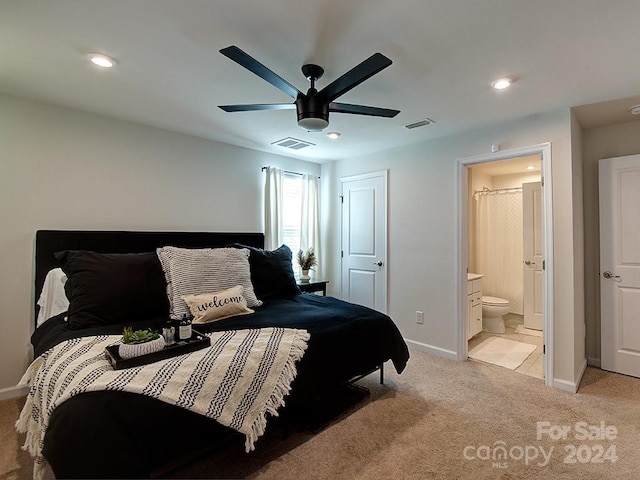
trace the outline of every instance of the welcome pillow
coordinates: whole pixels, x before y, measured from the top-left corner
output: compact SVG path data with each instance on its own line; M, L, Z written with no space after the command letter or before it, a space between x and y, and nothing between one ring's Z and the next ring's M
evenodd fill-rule
M228 289L220 292L191 295L186 295L182 297L188 306L194 318L192 323L206 323L226 318L237 315L242 315L254 313L254 310L248 308L246 300L243 295L244 288L240 285Z

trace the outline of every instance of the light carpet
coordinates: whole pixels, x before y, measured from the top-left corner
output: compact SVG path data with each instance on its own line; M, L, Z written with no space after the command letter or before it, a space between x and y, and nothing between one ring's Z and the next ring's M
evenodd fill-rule
M407 370L398 376L392 367L385 369L385 385L379 385L376 373L359 382L371 390L371 396L316 435L293 430L285 437L276 423L259 440L253 453L245 454L242 438L163 477L179 479L336 480L637 480L640 469L638 414L640 410L640 380L587 366L577 395L546 386L542 380L481 362L456 362L412 348ZM0 479L31 480L33 461L20 447L24 440L13 427L24 398L0 401L0 452ZM615 438L609 434L607 439L584 438L575 431L577 422L599 429L603 425L616 428ZM508 459L499 461L486 457L487 451L503 444L508 448ZM565 438L551 437L548 428L538 439L538 423L568 432ZM599 456L599 446L605 451L615 448L616 458ZM548 454L553 449L548 462L542 455L542 448ZM539 456L532 460L534 447ZM527 448L528 457L519 456Z
M537 330L528 328L523 325L518 325L515 330L516 335L517 334L522 334L532 336L541 337L543 336L543 332L541 330Z
M498 337L492 337L478 345L468 352L468 356L473 359L500 366L514 370L520 366L524 361L536 348L536 346L528 344L505 339Z

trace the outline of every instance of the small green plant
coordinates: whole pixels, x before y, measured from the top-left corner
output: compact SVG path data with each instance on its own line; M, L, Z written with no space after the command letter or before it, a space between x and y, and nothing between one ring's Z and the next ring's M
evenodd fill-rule
M139 330L133 331L132 327L125 327L123 331L122 340L123 344L138 344L147 342L159 338L160 336L158 333L148 329L144 330Z
M297 252L297 260L299 265L302 270L310 270L313 266L317 265L317 261L313 247L309 247L306 252L301 249Z

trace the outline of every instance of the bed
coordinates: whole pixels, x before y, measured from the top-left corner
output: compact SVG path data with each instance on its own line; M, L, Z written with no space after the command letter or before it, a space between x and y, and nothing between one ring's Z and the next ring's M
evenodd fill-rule
M308 333L304 353L296 364L297 373L285 398L285 406L278 410L279 417L293 420L315 415L313 410L323 403L329 393L361 377L381 369L389 360L400 374L409 359L408 349L393 321L384 314L334 298L300 292L293 281L289 250L263 251L264 236L260 233L77 231L37 231L35 247L35 292L41 292L48 273L63 263L67 269L71 254L58 252L77 252L121 258L137 253L146 259L161 257L159 249L170 247L170 252L236 249L247 254L250 266L250 288L255 287L255 304L250 314L237 315L193 326L200 332L216 337L231 332L277 329ZM146 478L186 461L222 442L237 442L242 445L242 435L233 429L192 411L148 396L122 391L87 391L67 399L52 411L41 448L44 457L57 477L70 478ZM157 283L155 278L121 275L125 290L119 290L120 284L105 289L109 295L122 295L123 300L109 302L116 309L131 309L131 317L116 311L109 322L71 322L77 297L72 297L69 310L48 319L34 330L32 337L35 359L70 342L121 334L124 326L163 328L174 308L169 278L160 268L164 299L140 306L141 298L154 297L147 291L133 303L127 303L126 296L142 282L147 290ZM77 289L86 271L86 266L70 273L67 288ZM103 291L89 278L84 292ZM32 389L46 390L47 385L32 385ZM283 260L283 252L288 252L289 263ZM182 288L174 281L174 290ZM287 285L278 291L277 285Z

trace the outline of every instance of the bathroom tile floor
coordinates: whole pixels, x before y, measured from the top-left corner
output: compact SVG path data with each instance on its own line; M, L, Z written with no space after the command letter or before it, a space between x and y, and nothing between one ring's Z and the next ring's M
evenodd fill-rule
M515 372L543 379L543 356L542 352L543 338L535 336L514 333L517 327L524 324L522 315L514 314L510 313L505 316L505 334L488 333L483 331L470 339L468 343L468 349L470 350L484 341L494 336L500 337L511 340L535 345L536 349L529 356L515 371Z

